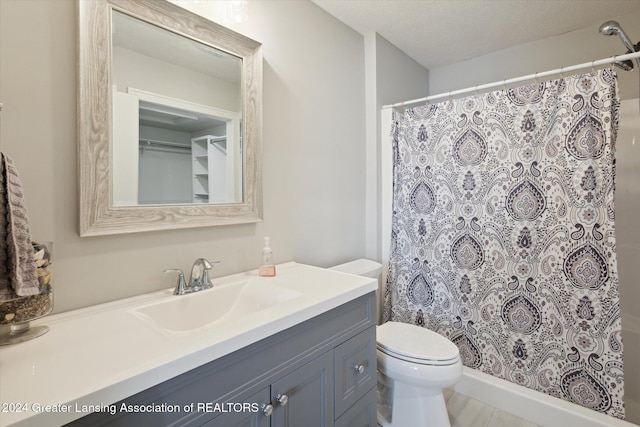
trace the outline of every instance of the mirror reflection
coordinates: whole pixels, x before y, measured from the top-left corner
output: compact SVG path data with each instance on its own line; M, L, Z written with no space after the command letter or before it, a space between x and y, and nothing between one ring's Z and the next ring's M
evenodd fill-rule
M239 203L243 201L242 96L242 59L202 43L148 23L112 9L112 81L113 87L112 136L112 202L114 206Z

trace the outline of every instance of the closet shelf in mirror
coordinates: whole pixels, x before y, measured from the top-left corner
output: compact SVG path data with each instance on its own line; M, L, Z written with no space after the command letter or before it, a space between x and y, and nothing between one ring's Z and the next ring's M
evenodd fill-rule
M206 141L211 142L221 142L226 141L226 136L225 136L224 136L204 135L206 136L202 136L194 138L191 140L194 142Z
M217 203L234 199L228 197L228 182L232 182L226 171L230 171L234 168L228 163L233 161L232 157L227 157L227 136L203 135L205 136L196 137L191 139L193 164L192 198L192 202L197 203Z

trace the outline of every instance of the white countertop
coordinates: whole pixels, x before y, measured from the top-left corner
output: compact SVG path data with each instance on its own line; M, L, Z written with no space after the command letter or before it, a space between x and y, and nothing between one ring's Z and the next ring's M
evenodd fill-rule
M108 405L300 323L377 289L377 280L291 262L277 266L277 276L273 278L260 278L255 271L213 279L214 287L246 278L265 282L277 280L278 286L292 289L303 295L232 322L221 322L187 333L164 333L132 314L133 309L164 299L181 298L165 290L46 317L35 321L33 325L47 325L51 329L45 335L23 343L0 347L0 426L51 426L63 424L89 414L82 409L83 405Z

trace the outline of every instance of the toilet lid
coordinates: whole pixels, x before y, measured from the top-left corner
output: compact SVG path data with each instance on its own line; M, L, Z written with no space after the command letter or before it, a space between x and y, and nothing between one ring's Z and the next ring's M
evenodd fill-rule
M425 328L410 324L395 322L388 322L377 327L377 345L380 350L388 354L396 356L401 359L410 359L419 361L430 362L437 362L433 364L441 364L442 362L456 360L459 356L459 348L445 337L435 332Z

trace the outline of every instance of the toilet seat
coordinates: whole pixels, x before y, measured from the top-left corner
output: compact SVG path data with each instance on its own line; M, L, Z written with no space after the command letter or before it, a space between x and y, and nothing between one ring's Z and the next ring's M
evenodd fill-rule
M459 348L445 337L431 330L411 324L396 322L388 322L377 327L377 348L384 353L395 358L423 365L451 365L457 363L459 359Z

